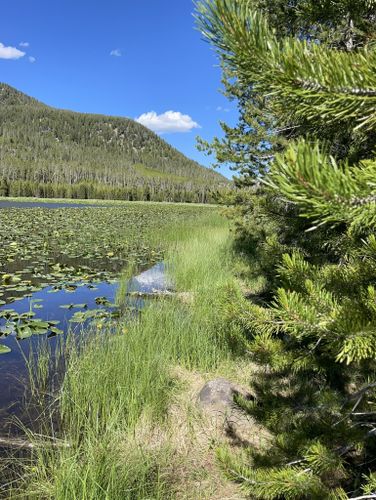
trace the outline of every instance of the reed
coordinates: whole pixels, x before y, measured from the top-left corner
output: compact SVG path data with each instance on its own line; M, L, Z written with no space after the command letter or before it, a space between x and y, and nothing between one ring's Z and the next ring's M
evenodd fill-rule
M149 422L148 429L166 426L167 407L180 386L171 368L178 366L203 372L215 371L219 364L230 360L231 354L226 342L220 311L224 300L226 285L232 280L231 265L231 239L226 221L214 211L190 225L172 228L152 237L159 239L167 249L166 258L167 271L178 292L173 298L154 301L137 316L128 316L119 321L115 332L104 336L102 331L90 337L83 348L70 350L65 377L60 391L59 406L62 432L59 438L70 446L58 447L36 447L31 450L31 466L24 465L24 481L9 493L12 498L52 498L60 500L83 499L166 499L175 497L177 479L172 471L176 469L177 458L173 449L164 442L150 446L154 432L149 430L148 443L134 438L143 422ZM130 274L125 271L121 294L126 292L125 282Z

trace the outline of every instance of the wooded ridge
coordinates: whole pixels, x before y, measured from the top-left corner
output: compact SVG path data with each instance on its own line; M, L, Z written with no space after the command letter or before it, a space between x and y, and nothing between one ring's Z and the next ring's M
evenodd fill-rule
M214 202L217 191L229 185L229 181L219 174L202 166L186 157L157 135L140 124L128 118L80 113L52 108L24 94L4 83L0 83L0 196L25 196L169 201L204 202Z

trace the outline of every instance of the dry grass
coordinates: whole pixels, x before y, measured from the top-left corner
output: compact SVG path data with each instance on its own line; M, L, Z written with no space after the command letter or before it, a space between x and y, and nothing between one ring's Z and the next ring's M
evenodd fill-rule
M215 453L217 446L227 440L224 426L219 424L219 420L215 421L211 416L202 412L197 403L198 394L207 380L204 375L177 367L173 371L173 375L180 383L180 389L171 403L163 426L156 426L146 418L141 418L132 437L127 437L122 446L126 453L136 448L143 449L144 453L160 455L168 448L169 454L173 459L164 472L167 481L174 484L174 498L190 500L226 500L236 500L245 498L237 486L226 479L216 462Z
M179 388L169 406L164 424L156 426L145 417L141 418L132 437L123 442L123 450L143 449L144 453L158 456L168 449L168 455L173 458L164 471L167 481L174 484L174 498L188 500L238 500L246 498L238 485L226 479L216 460L216 449L220 446L230 446L235 453L241 453L246 446L261 447L268 437L264 430L238 409L234 408L228 411L213 411L202 409L198 403L198 396L205 383L224 373L234 382L240 392L244 392L244 388L237 384L250 375L249 364L245 372L244 367L227 364L213 373L204 374L177 366L171 370Z

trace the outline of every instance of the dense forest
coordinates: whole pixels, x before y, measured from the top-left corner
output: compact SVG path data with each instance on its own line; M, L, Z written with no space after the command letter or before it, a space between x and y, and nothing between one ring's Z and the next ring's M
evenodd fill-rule
M21 196L139 200L187 202L213 202L218 192L229 184L225 178L189 159L168 144L157 135L131 119L79 113L49 107L5 84L0 84L0 196Z

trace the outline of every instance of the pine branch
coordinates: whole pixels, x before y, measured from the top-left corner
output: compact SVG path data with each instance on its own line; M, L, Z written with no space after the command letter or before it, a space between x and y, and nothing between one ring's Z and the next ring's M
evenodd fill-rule
M353 413L357 407L358 407L364 396L369 390L375 387L376 387L376 382L372 383L368 384L360 390L355 393L351 394L349 397L349 401L355 400L356 399L357 400L355 404L352 409Z
M318 144L311 144L304 139L296 143L291 144L285 153L277 156L269 174L263 181L267 185L280 194L288 201L296 203L300 211L301 216L313 219L313 227L324 223L341 224L345 223L354 231L363 231L368 228L373 228L376 223L376 161L365 162L361 165L350 168L346 163L339 165L320 148Z
M285 38L280 42L270 28L265 15L255 9L252 3L236 0L206 0L197 5L197 23L204 37L214 45L225 64L234 69L247 81L252 82L255 91L272 98L272 108L287 116L307 119L317 125L322 122L329 123L352 122L358 129L371 130L376 126L376 51L365 48L349 53L340 52L320 45L295 38Z

